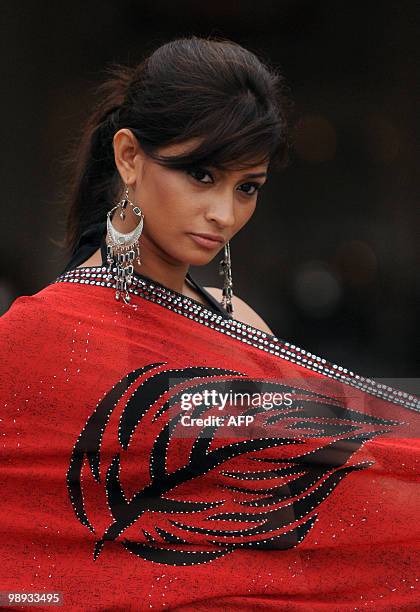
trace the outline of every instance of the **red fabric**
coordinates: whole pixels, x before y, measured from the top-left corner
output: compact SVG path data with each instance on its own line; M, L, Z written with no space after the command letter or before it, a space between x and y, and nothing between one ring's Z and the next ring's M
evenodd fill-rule
M419 413L414 409L386 400L265 351L138 296L132 297L139 310L117 303L110 288L57 282L32 296L19 297L0 321L1 459L1 590L63 592L65 610L287 610L294 611L413 610L419 608L419 497L418 493ZM201 382L211 389L217 381L245 379L295 386L294 411L287 407L260 411L250 430L216 430L213 438L198 438L201 428L177 436L164 427L182 411L175 404L168 410L164 400L173 397L184 375L186 388L198 389ZM210 452L232 444L224 460L212 466ZM268 472L268 478L254 479L257 471ZM203 376L203 368L218 368ZM246 440L255 446L237 446Z

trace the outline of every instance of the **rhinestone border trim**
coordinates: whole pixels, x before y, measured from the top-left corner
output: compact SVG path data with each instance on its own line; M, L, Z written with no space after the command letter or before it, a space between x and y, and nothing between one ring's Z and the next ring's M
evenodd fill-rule
M249 345L339 381L386 400L420 412L420 399L413 395L362 376L342 366L333 363L295 345L247 324L218 313L195 300L157 283L134 276L131 284L128 288L129 293L137 295L205 325ZM113 283L107 280L107 268L103 266L90 266L70 270L60 275L48 285L63 282L86 284L113 288Z

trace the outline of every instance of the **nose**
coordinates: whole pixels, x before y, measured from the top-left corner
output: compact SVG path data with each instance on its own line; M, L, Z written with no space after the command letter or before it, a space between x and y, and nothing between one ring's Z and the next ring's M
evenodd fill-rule
M207 221L215 223L221 228L232 228L235 222L234 207L234 197L232 193L226 193L224 194L215 194L211 197L213 198L207 209L205 216Z

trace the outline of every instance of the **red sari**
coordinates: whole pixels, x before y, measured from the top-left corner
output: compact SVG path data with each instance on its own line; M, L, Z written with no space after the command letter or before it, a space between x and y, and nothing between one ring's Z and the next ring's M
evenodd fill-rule
M35 295L19 297L0 321L1 451L1 590L23 593L61 593L65 610L229 610L346 611L361 610L413 610L420 605L418 580L420 520L418 487L419 427L419 398L368 379L246 324L228 318L139 274L131 287L132 305L117 302L103 266L68 271ZM17 602L5 609L21 609Z

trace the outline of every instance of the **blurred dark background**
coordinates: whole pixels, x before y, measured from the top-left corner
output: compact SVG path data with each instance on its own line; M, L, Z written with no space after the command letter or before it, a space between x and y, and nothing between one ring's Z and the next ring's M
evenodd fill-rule
M92 88L100 80L105 64L114 60L132 63L167 39L191 34L225 36L251 49L283 72L295 104L294 148L288 169L273 173L261 195L253 218L231 242L234 291L262 315L277 336L366 376L407 378L418 376L417 362L419 234L416 182L419 170L414 143L419 120L415 98L419 47L415 1L351 2L289 0L249 2L133 1L89 1L85 2L12 2L2 4L2 124L4 129L2 170L4 230L0 244L0 315L18 295L36 293L57 276L68 262L53 241L63 239L63 157L93 103ZM205 285L221 286L216 258L208 268L191 268L192 275Z

